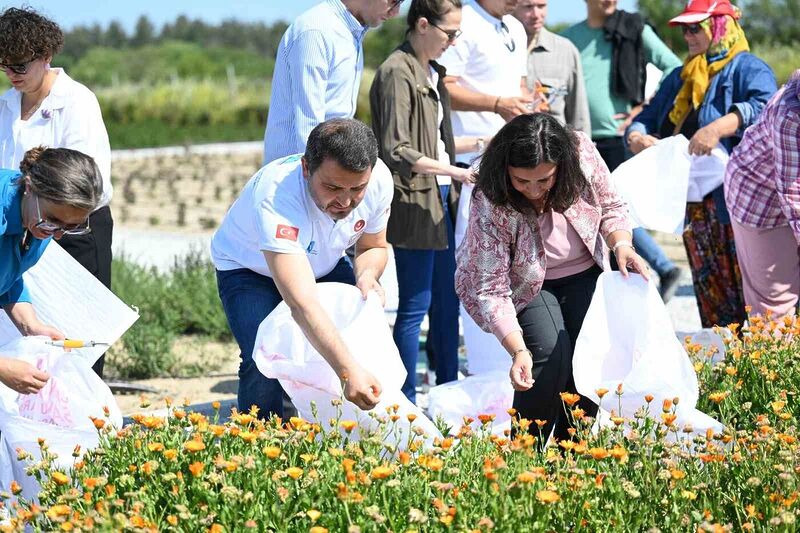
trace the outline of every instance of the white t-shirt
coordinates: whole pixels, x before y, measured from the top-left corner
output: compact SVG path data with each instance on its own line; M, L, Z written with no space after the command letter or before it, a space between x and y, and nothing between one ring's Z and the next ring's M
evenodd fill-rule
M50 91L32 117L25 121L21 120L21 103L22 93L13 87L0 96L0 168L17 170L27 150L41 145L52 148L68 148L82 152L94 158L103 178L103 194L98 208L108 205L112 196L110 143L96 96L85 86L73 80L61 68L53 68L58 75Z
M521 78L527 76L527 36L521 23L510 14L498 19L487 12L474 0L463 7L461 27L462 34L454 45L447 49L437 62L446 67L447 75L460 78L460 85L475 92L498 96L521 96ZM487 137L493 135L506 123L501 116L491 111L479 112L456 111L452 115L453 129L455 137L464 136ZM478 154L459 154L458 160L468 163Z
M335 221L316 206L309 193L307 182L302 173L301 153L276 160L259 170L249 181L226 215L211 241L211 256L216 268L223 271L245 268L266 276L272 277L262 251L306 255L317 279L331 272L349 247L356 243L362 234L377 234L387 226L394 189L393 179L387 166L379 159L374 167L364 199L346 218Z

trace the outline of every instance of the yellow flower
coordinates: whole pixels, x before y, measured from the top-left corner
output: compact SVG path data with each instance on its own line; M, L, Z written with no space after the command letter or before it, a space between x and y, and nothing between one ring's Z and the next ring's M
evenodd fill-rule
M50 477L58 485L64 485L68 484L70 480L68 476L61 472L53 472Z
M177 450L173 449L168 449L163 451L163 455L165 459L170 460L175 460L177 456Z
M376 480L381 479L385 479L389 477L393 474L393 468L386 466L379 466L371 471L370 476L371 478Z
M730 391L726 391L722 392L714 392L709 394L708 397L710 401L716 404L720 403L726 399L730 393Z
M310 510L306 512L307 516L313 521L311 522L316 522L320 517L321 516L321 512L315 509L310 509Z
M193 439L185 443L183 447L185 451L192 452L198 452L204 450L206 447L203 442L199 440Z
M566 392L561 392L560 396L562 400L566 405L571 407L577 403L580 399L580 395Z
M149 451L154 452L160 452L164 450L164 446L162 443L158 442L154 442L152 443L148 443L147 447Z
M560 500L560 496L555 491L549 490L541 490L536 492L536 496L539 501L546 504L552 504L557 502Z
M281 454L281 449L275 446L268 446L263 449L264 455L270 459L274 459L278 458Z
M348 433L352 432L357 426L357 422L350 420L345 420L340 422L340 426Z
M772 409L776 414L783 410L786 404L786 402L782 401L772 401L770 405Z
M303 473L303 469L302 469L298 467L290 467L286 469L286 474L293 479L297 479L301 477Z
M601 400L608 392L608 389L603 388L599 388L594 391Z
M697 498L697 494L695 492L687 490L683 490L681 494L683 498L684 498L691 501L695 500Z
M166 518L167 521L170 525L175 526L178 524L178 518L174 515L168 515Z
M680 470L676 469L671 469L670 472L672 479L678 480L683 479L686 477L686 473Z
M597 460L601 460L606 458L610 455L609 451L603 448L593 447L595 448L590 448L587 452L593 459Z
M328 529L320 526L314 526L310 528L310 533L328 533Z

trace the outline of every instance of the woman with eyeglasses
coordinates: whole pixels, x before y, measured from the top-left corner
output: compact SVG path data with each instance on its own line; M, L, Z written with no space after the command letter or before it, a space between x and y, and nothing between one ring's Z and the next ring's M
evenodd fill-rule
M27 7L7 9L0 15L0 66L13 86L0 97L0 168L17 168L26 151L37 146L69 148L88 154L97 162L104 180L104 194L90 218L93 231L86 235L65 235L58 243L73 257L108 288L111 284L111 250L113 222L109 205L112 196L110 144L97 99L88 88L70 78L63 69L49 66L53 58L62 48L64 41L62 31L56 23ZM104 359L102 356L94 366L95 371L102 376Z
M54 327L43 324L37 317L22 278L23 273L36 264L52 238L61 239L67 235L85 235L90 233L89 215L101 201L103 194L103 184L100 171L92 158L72 149L36 147L25 153L18 171L0 169L0 305L23 336L42 335L61 340L65 336ZM22 361L0 358L0 382L20 393L29 394L39 390L49 378L47 374Z
M408 10L406 39L377 70L370 92L372 126L379 143L380 156L393 173L395 192L386 236L393 246L399 286L399 304L393 335L408 374L403 391L412 402L415 398L415 379L421 321L430 310L430 348L436 359L437 384L458 379L458 301L453 288L455 267L454 227L460 184L472 180L470 170L455 166L455 153L474 151L479 140L475 138L453 138L450 116L450 98L444 83L445 69L435 61L460 36L461 0L413 0Z
M766 63L749 52L748 42L738 21L741 12L727 0L694 0L681 14L670 21L670 25L680 25L689 50L683 66L677 68L665 78L656 94L627 130L625 139L631 151L637 154L665 137L682 134L689 139L689 153L696 156L709 155L719 144L728 154L739 143L746 129L755 123L766 103L777 88L773 72ZM694 288L703 327L743 322L745 314L741 274L737 263L733 232L723 192L723 176L720 172L718 186L698 202L687 202L686 221L683 237L692 273Z

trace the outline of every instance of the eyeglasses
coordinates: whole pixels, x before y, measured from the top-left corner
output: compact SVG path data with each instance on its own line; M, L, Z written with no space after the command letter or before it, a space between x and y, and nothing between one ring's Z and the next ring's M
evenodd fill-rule
M703 29L700 24L685 24L680 27L684 35L688 33L694 35L700 33Z
M443 28L432 22L429 23L436 28L443 32L447 37L449 41L454 41L458 39L462 35L462 31L460 29L452 30L447 30Z
M84 223L74 224L57 224L47 220L42 217L38 195L35 195L36 200L37 218L37 222L34 227L44 232L52 234L59 232L65 235L84 235L91 232L88 219Z
M34 56L33 58L26 62L18 64L6 64L0 63L0 68L4 70L9 70L19 75L23 75L27 73L30 65L38 58Z
M502 20L500 23L500 31L503 36L504 42L505 45L510 52L514 52L516 47L515 43L508 27Z
M389 3L389 10L391 10L403 3L404 0L391 0Z

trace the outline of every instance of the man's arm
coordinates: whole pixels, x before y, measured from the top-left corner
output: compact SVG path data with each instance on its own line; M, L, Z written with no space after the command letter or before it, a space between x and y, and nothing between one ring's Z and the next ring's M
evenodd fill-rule
M277 288L290 309L293 317L311 344L323 357L342 380L346 380L344 391L345 397L362 409L370 410L378 403L381 387L378 381L355 361L337 331L335 326L319 302L315 279L310 264L304 255L264 251L264 255Z
M453 76L446 76L444 81L451 98L451 109L458 111L488 111L500 114L507 122L518 115L530 112L527 105L531 102L530 98L519 96L490 95L473 91L463 87L458 83L460 78Z
M591 125L588 102L588 96L585 88L585 84L580 56L576 48L569 43L573 51L572 58L573 64L568 94L566 98L565 115L566 122L571 125L574 129L584 131L587 135L591 137Z
M386 239L386 229L376 234L364 233L356 243L355 268L356 285L361 291L366 300L369 290L375 290L380 297L382 304L385 304L385 295L382 287L378 282L387 264L389 244Z

